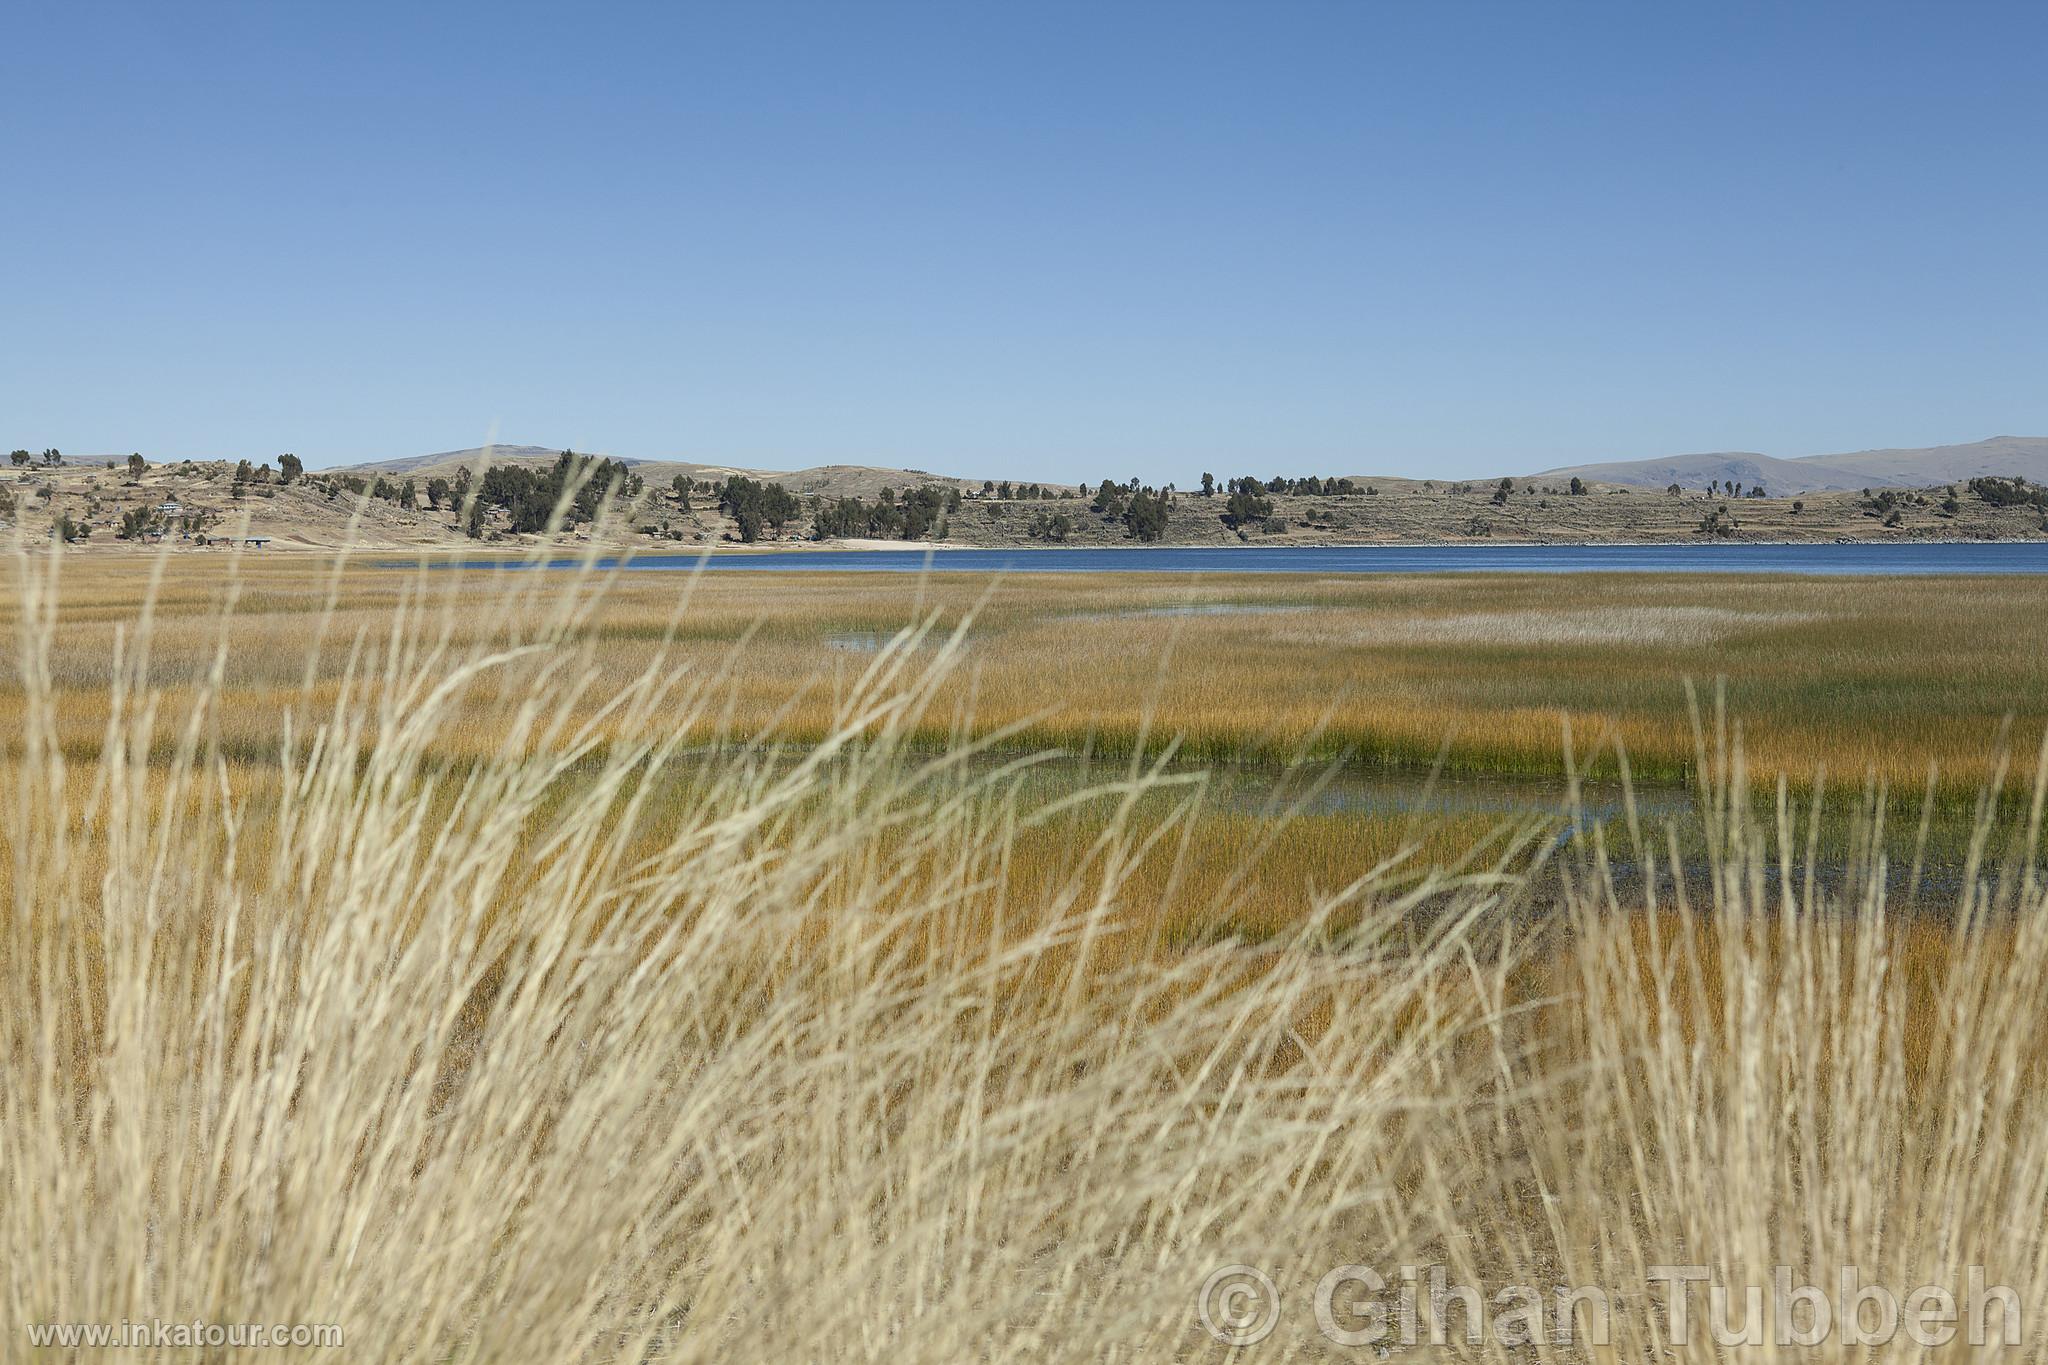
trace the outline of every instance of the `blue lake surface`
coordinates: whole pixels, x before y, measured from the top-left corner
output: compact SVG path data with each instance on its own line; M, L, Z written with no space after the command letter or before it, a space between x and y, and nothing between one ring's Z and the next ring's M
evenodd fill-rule
M702 562L713 572L960 572L993 573L1085 572L1369 574L1373 573L1526 572L1700 572L1871 575L2048 574L2048 541L2035 543L1741 544L1622 546L1444 545L1337 547L949 549L886 551L814 551L636 556L628 566L639 571L689 571ZM464 567L518 567L501 561L461 561ZM550 560L550 567L568 567L577 560Z

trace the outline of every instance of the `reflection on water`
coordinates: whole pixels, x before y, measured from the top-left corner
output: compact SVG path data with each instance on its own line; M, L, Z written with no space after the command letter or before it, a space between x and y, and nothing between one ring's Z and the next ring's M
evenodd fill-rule
M1009 574L1049 572L1258 573L1345 575L1380 573L1431 574L1449 572L1563 573L1726 572L1805 574L2048 574L2048 541L2016 543L1957 543L1553 545L1421 544L1417 545L1062 548L1012 549L818 550L634 556L626 566L639 571L897 572L954 571ZM512 559L436 560L436 567L482 569L575 568L584 560L565 557L538 562ZM607 570L621 561L607 555L597 562Z
M1422 846L1433 822L1460 821L1539 835L1532 847L1550 850L1545 878L1575 877L1582 885L1611 877L1622 907L1643 905L1649 896L1668 909L1681 893L1698 913L1712 914L1716 899L1714 851L1724 834L1694 788L1681 784L1583 780L1574 788L1559 777L1479 773L1434 776L1354 761L1289 766L1182 763L1133 767L1128 758L986 750L963 761L965 779L990 779L1015 792L1026 811L1079 800L1076 812L1092 810L1096 792L1105 808L1132 799L1128 783L1137 772L1162 779L1157 793L1139 801L1180 802L1199 786L1202 809L1265 820L1302 819L1309 835L1344 842L1376 826L1409 829ZM1816 831L1807 799L1792 798L1792 849L1780 850L1773 797L1761 792L1751 803L1747 828L1769 853L1759 869L1767 905L1786 887L1802 902L1808 880L1820 895L1857 913L1879 877L1892 911L1949 914L1957 904L1969 866L1974 815L1965 805L1936 808L1924 848L1917 849L1918 802L1893 800L1883 823L1883 858L1871 857L1869 810L1853 794L1828 800ZM2027 792L2011 792L1998 804L1980 877L2011 875L2004 857L2026 825ZM867 652L887 645L890 635L844 631L835 647ZM771 768L799 762L803 754L794 748L762 755Z
M1438 776L1350 762L1296 767L1192 764L1165 769L1168 776L1201 776L1209 807L1269 817L1355 817L1363 822L1398 823L1491 816L1501 824L1546 823L1552 850L1592 859L1594 830L1605 830L1600 856L1624 899L1644 895L1644 866L1626 828L1631 806L1656 870L1657 903L1669 906L1680 889L1669 865L1673 838L1683 865L1684 894L1697 909L1711 909L1714 888L1709 840L1696 790L1680 784L1582 780L1574 792L1565 780L1502 774ZM1965 881L1972 819L1968 810L1938 812L1916 870L1914 861L1918 808L1901 802L1887 818L1882 878L1891 908L1942 912L1953 907ZM1871 878L1864 813L1852 797L1826 805L1809 872L1816 890L1855 902ZM1126 775L1126 764L1067 757L1034 766L1025 780L1049 793L1068 792ZM1797 894L1808 875L1807 810L1801 801L1794 823L1794 849L1789 859L1774 851L1762 874L1767 895L1774 897L1788 875ZM2007 799L1990 850L2002 849L2024 820L2026 801ZM1752 825L1775 851L1775 817L1760 796Z
M1513 817L1554 816L1563 821L1572 801L1566 783L1504 775L1431 777L1421 774L1353 765L1334 767L1325 779L1321 770L1300 770L1290 785L1301 790L1297 808L1306 813L1455 816L1485 814ZM1227 768L1211 770L1218 797L1235 808L1258 809L1289 796L1273 769ZM1633 791L1635 809L1642 820L1689 818L1695 809L1692 795L1686 788L1636 786ZM1623 818L1629 793L1618 783L1580 783L1576 805L1582 819L1599 822Z

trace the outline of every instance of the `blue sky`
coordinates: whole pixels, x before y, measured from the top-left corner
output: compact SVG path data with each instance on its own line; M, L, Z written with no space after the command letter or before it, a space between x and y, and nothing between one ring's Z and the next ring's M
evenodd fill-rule
M778 468L851 461L1069 481L1258 471L1462 476L1693 450L1752 449L1782 455L2048 432L2047 7L2038 5L1046 4L449 4L16 5L5 22L0 235L0 443L163 457L300 455L314 466L510 440Z

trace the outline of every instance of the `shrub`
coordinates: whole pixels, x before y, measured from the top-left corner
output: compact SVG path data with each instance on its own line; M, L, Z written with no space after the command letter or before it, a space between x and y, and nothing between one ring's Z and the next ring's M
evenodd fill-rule
M1969 491L1993 507L2026 506L2048 510L2048 487L2029 483L2026 479L2018 477L2006 478L1991 476L1970 479L1968 483Z
M1051 514L1039 510L1034 516L1026 532L1031 538L1057 543L1066 541L1074 528L1072 520L1065 513Z
M1732 537L1739 528L1739 523L1731 513L1727 505L1723 504L1707 514L1699 524L1698 533L1724 538Z

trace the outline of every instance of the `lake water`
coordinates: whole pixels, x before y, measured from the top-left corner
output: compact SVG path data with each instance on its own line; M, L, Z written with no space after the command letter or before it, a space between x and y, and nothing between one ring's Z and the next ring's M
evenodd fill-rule
M1623 546L1422 545L1418 546L1179 548L907 549L900 551L814 551L637 556L629 564L636 571L688 571L702 562L712 571L917 572L1034 573L1038 572L1271 573L1341 574L1475 572L1707 572L1852 575L2048 574L2048 541L2034 543L1746 544ZM465 561L467 567L496 567L492 561Z

